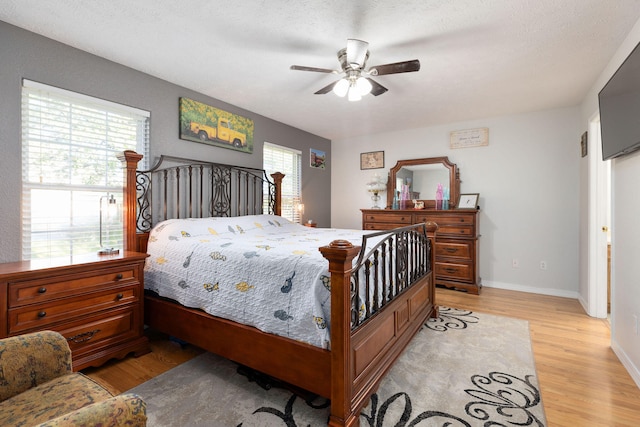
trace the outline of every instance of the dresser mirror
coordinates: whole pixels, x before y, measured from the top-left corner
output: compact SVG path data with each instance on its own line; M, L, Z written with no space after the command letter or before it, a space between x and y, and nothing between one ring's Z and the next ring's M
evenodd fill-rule
M460 192L460 181L458 167L449 161L448 157L434 157L430 158L399 160L394 167L390 169L387 185L387 208L392 208L394 195L398 195L402 184L409 184L410 199L423 202L425 209L435 209L436 205L435 201L438 184L442 184L443 188L449 188L449 209L454 208L457 204ZM409 202L408 207L413 209L413 202Z

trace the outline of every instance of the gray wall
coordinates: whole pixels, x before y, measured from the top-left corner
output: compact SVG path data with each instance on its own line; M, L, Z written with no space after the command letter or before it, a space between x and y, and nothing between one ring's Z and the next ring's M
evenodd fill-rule
M322 228L330 225L331 205L330 201L331 181L331 141L303 131L129 68L43 37L0 21L0 146L2 150L0 163L0 262L20 260L21 242L20 200L21 196L21 82L23 78L146 110L151 112L151 163L162 154L262 168L262 150L264 141L302 150L302 197L305 204L305 218L313 218ZM254 120L254 152L250 154L179 139L178 118L180 97L187 97ZM309 148L325 151L327 155L326 170L309 168Z

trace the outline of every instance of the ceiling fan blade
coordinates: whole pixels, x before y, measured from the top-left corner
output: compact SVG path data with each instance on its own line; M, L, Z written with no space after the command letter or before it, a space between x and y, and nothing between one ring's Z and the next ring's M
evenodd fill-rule
M347 54L347 64L351 65L355 69L363 67L367 56L369 42L356 39L348 39L347 42L346 52Z
M332 91L333 88L339 80L338 80L320 89L313 94L325 94Z
M381 95L382 94L388 91L389 90L385 87L381 85L372 79L371 78L367 78L367 80L371 83L372 87L372 88L370 93L375 96Z
M326 73L330 73L337 74L338 72L339 71L329 69L312 67L295 65L293 65L289 67L291 70L308 71Z
M406 61L395 63L380 65L372 67L368 71L370 75L374 76L392 74L418 71L420 68L420 62L416 59L417 60Z

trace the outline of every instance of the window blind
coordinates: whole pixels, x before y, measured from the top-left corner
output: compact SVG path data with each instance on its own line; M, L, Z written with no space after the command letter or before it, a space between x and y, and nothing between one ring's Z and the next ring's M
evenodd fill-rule
M123 241L121 208L123 177L122 164L115 156L125 150L133 150L148 157L150 113L145 111L34 82L23 80L22 96L22 259L66 257L100 250L102 237L102 247L121 247ZM113 193L120 209L108 211L106 199ZM103 208L101 236L100 212Z
M263 148L263 167L268 175L275 172L280 172L285 174L282 184L282 216L294 222L301 222L303 212L297 207L304 202L301 199L301 151L265 142Z

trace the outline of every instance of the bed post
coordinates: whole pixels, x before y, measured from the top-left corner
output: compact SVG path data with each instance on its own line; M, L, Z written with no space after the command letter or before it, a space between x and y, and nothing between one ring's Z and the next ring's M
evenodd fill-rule
M276 215L281 215L281 195L282 181L285 175L279 172L276 172L270 175L273 178L275 187L275 206L273 214Z
M353 412L352 406L354 394L353 389L353 383L354 377L351 344L351 285L352 260L360 253L360 246L355 246L346 240L337 240L319 249L328 262L331 275L331 410L329 427L346 427L359 425L359 415Z
M137 220L136 179L136 171L138 162L144 157L142 155L128 149L116 157L123 163L124 175L123 202L123 215L124 251L138 251L136 239L137 229L136 224Z

